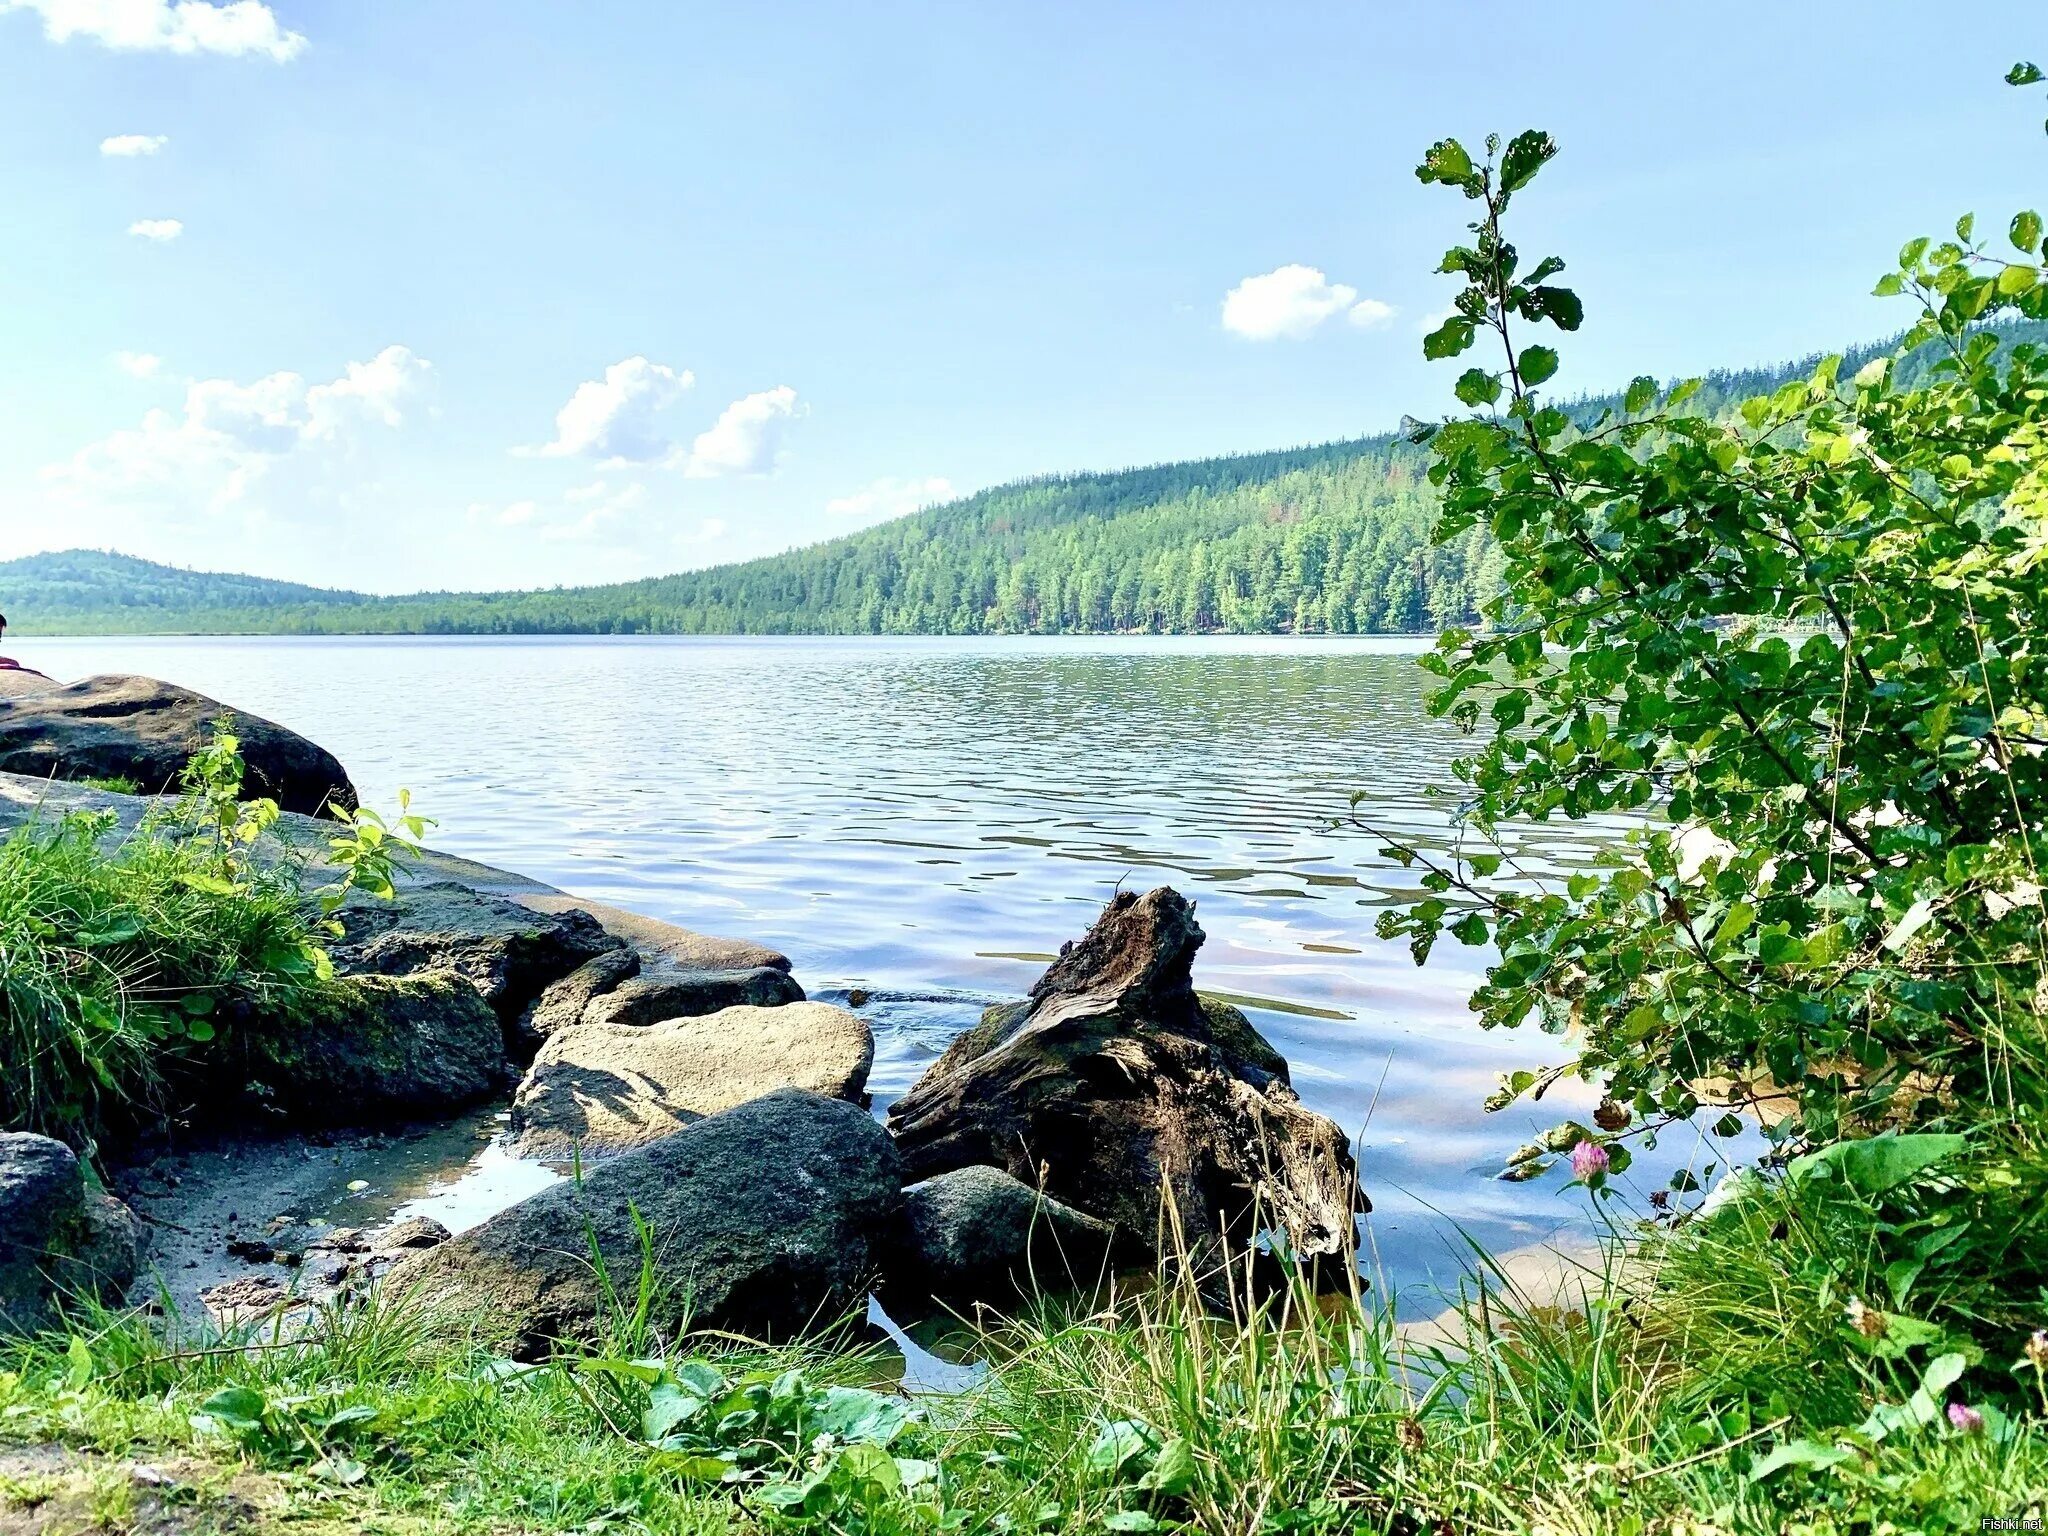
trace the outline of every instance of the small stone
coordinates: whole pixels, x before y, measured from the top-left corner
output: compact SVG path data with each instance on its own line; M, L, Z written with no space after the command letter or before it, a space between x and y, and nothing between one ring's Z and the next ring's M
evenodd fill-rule
M452 1235L445 1226L431 1218L415 1216L398 1221L375 1236L373 1246L376 1252L429 1249L447 1241Z

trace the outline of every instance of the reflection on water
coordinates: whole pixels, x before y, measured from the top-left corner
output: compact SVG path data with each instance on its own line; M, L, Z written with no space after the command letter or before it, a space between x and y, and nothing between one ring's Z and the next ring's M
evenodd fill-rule
M1416 894L1413 876L1377 854L1382 838L1342 822L1355 789L1375 828L1426 842L1441 838L1459 732L1424 715L1416 642L1247 640L650 640L572 639L25 641L21 660L64 677L123 670L161 674L287 723L336 750L373 806L407 786L438 823L435 844L700 930L756 938L787 950L812 994L839 1001L859 986L878 1039L874 1094L886 1106L990 1000L1017 995L1117 886L1178 885L1196 899L1209 940L1196 966L1200 985L1234 996L1291 1061L1303 1098L1354 1132L1374 1203L1373 1238L1391 1278L1404 1281L1459 1263L1454 1223L1490 1246L1515 1247L1585 1214L1583 1200L1546 1183L1503 1185L1488 1177L1533 1130L1591 1105L1558 1089L1544 1105L1486 1116L1479 1107L1499 1073L1555 1054L1542 1035L1481 1033L1464 1003L1484 954L1446 942L1425 970L1372 932L1378 910ZM1538 863L1571 864L1585 849L1572 834L1545 828L1526 850ZM1635 1175L1651 1179L1699 1150L1688 1142L1637 1160Z

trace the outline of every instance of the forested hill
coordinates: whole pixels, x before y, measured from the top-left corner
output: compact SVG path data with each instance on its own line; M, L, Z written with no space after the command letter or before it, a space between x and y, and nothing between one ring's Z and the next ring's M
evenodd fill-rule
M73 551L0 563L0 605L16 628L33 633L1029 633L1132 632L1355 633L1422 631L1469 619L1493 581L1492 549L1478 532L1447 549L1429 547L1434 511L1424 452L1388 434L1318 446L1109 472L1060 475L1006 485L824 543L742 563L616 585L521 592L432 593L382 599L248 577L185 571L113 554ZM1707 414L1811 371L1817 358L1710 375L1693 407ZM1882 343L1851 350L1845 372L1890 346ZM1589 416L1619 401L1599 396L1580 403Z

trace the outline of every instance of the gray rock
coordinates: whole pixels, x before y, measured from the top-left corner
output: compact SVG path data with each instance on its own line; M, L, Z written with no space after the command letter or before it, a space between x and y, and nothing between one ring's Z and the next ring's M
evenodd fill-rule
M1081 942L1068 944L1022 1003L997 1007L947 1049L888 1116L911 1178L922 1179L977 1164L992 1165L1118 1228L1119 1241L1145 1251L1156 1249L1165 1191L1188 1244L1201 1257L1220 1240L1236 1248L1266 1230L1283 1232L1293 1253L1309 1261L1349 1253L1356 1213L1366 1208L1347 1140L1339 1126L1303 1107L1287 1082L1284 1061L1235 1008L1198 997L1192 985L1192 958L1204 938L1186 899L1162 887L1144 896L1119 892Z
M374 1235L372 1247L378 1253L428 1249L450 1240L451 1234L445 1226L432 1218L415 1216L398 1221Z
M592 998L579 1021L588 1024L649 1025L664 1020L700 1016L736 1006L772 1007L806 1000L803 989L786 970L768 966L736 971L659 969L645 971Z
M887 1279L891 1301L916 1307L932 1300L957 1307L984 1302L999 1308L1039 1294L1084 1288L1106 1279L1115 1230L1108 1224L1039 1193L998 1168L972 1165L914 1184L905 1190L902 1244Z
M288 1018L263 1017L239 1025L234 1034L243 1054L228 1059L257 1098L302 1124L355 1124L423 1118L467 1107L500 1090L506 1078L501 1024L468 981L445 969L404 976L363 975L341 978L342 984L313 998L298 1015Z
M34 1331L53 1323L67 1298L92 1295L117 1302L139 1269L138 1231L131 1213L116 1200L87 1188L84 1172L72 1150L59 1141L27 1133L0 1133L0 1333Z
M764 966L787 971L792 967L787 956L755 942L704 935L628 910L542 889L519 896L522 902L540 912L560 912L573 906L587 909L612 933L637 949L649 963L663 962L679 970L749 970Z
M332 951L337 967L347 972L399 975L449 969L468 980L509 1030L516 1030L521 1016L549 985L568 976L596 956L622 947L589 913L573 907L547 913L449 880L401 890L394 901L353 892L336 915L344 931Z
M638 975L642 964L638 951L628 946L599 954L563 978L548 985L522 1020L519 1031L522 1043L536 1048L551 1035L582 1021L585 1011L592 1001Z
M578 1157L605 1157L673 1134L685 1125L786 1087L859 1103L873 1060L873 1038L865 1022L843 1010L822 1004L796 1003L772 1008L737 1006L702 1017L646 1024L584 1023L553 1035L537 1055L514 1100L510 1129L517 1154L563 1165Z
M244 798L272 798L286 811L317 815L331 803L344 811L356 808L357 794L341 764L326 750L282 726L155 678L107 674L72 684L0 695L0 770L43 778L126 778L149 794L174 790L188 758L210 738L212 722L226 715L239 739L246 767Z
M873 1118L853 1105L787 1089L702 1120L519 1203L479 1226L396 1268L385 1282L488 1344L531 1359L557 1340L590 1338L601 1330L608 1306L590 1260L592 1242L614 1287L631 1299L642 1274L644 1222L653 1292L649 1320L671 1335L687 1327L778 1339L832 1324L858 1308L879 1265L881 1239L898 1216L902 1171L890 1140Z

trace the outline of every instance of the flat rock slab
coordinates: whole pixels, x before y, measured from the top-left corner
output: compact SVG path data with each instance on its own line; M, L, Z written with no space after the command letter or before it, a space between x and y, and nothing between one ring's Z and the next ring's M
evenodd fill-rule
M545 914L576 907L593 915L607 931L636 948L650 961L662 960L681 970L736 971L767 967L788 971L791 967L790 958L778 951L751 941L708 936L608 904L585 900L527 882L529 888L506 891L522 904Z
M744 970L647 970L590 999L578 1022L589 1024L649 1025L676 1019L701 1016L737 1006L774 1007L805 1000L803 989L786 970L765 966Z
M863 1303L901 1202L901 1167L890 1139L871 1115L851 1104L785 1089L693 1124L536 1195L392 1271L385 1284L485 1344L529 1359L545 1354L554 1341L591 1338L601 1331L610 1304L592 1262L593 1247L618 1295L635 1296L644 1268L652 1283L647 1315L653 1328L672 1335L687 1327L778 1339L832 1325Z
M345 811L357 807L357 794L341 764L331 753L287 728L162 680L128 675L104 675L66 685L0 694L0 770L47 779L124 778L151 794L174 789L189 757L208 742L213 721L226 716L240 741L246 768L243 798L271 798L284 810L315 816L330 803Z
M603 1158L668 1137L694 1122L787 1087L858 1104L873 1062L874 1041L867 1025L851 1012L815 1002L772 1007L738 1006L699 1017L641 1025L582 1023L552 1035L541 1049L515 1097L510 1126L512 1148L518 1155L561 1165L577 1158Z

